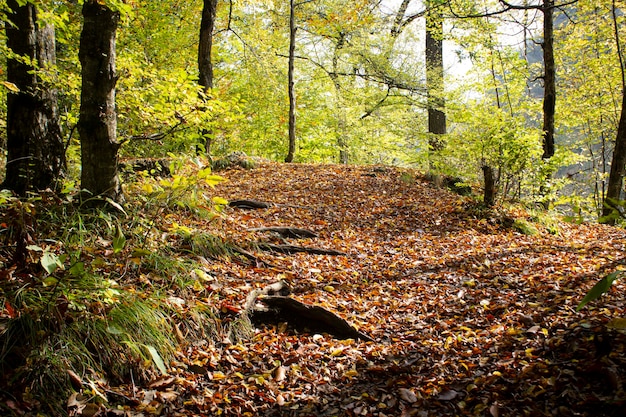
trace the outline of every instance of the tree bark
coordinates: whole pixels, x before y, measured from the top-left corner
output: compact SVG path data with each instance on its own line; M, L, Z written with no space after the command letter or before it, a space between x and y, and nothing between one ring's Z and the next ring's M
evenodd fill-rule
M333 54L332 63L332 71L329 75L334 85L335 97L335 103L337 115L337 127L336 132L337 140L337 144L339 148L339 163L346 164L349 162L349 152L346 127L347 126L345 110L343 104L341 86L339 79L339 54L345 44L345 35L343 32L339 32Z
M214 87L214 77L212 56L213 38L217 8L217 0L204 0L202 14L200 29L198 53L199 85L203 87L205 94ZM202 137L204 138L205 154L210 157L211 153L212 136L212 132L205 128L202 132Z
M486 207L491 207L494 205L496 192L494 171L493 168L485 164L482 168L484 177L484 189L483 202Z
M425 52L426 64L426 80L428 101L427 105L428 117L428 131L430 135L429 144L431 150L437 151L443 149L443 143L438 136L446 133L446 116L444 112L445 102L443 96L444 84L443 71L444 73L443 58L443 18L437 6L433 6L431 1L426 14L426 48Z
M289 36L290 41L289 46L288 71L288 84L289 106L289 124L288 128L289 132L288 152L284 162L288 163L293 162L295 154L296 142L296 118L295 109L296 105L294 79L295 46L296 40L295 9L295 0L290 0Z
M213 37L217 8L217 0L204 0L201 20L198 53L199 83L206 91L214 87L214 77L212 57Z
M604 198L602 214L604 223L615 224L616 220L616 216L612 216L613 211L617 209L616 204L621 198L623 183L623 179L626 172L626 72L622 48L620 38L615 3L613 0L612 5L612 15L615 40L618 52L622 82L622 105L619 123L611 165L606 194Z
M542 158L545 160L550 159L555 153L554 131L556 92L556 74L554 55L554 20L553 18L554 0L544 0L542 9L544 17L543 28L543 40L542 44L544 64L544 90L543 113L543 153Z
M118 173L118 150L120 146L116 136L117 125L115 104L116 68L116 32L120 14L95 0L89 0L84 3L82 11L84 19L80 42L79 57L82 67L82 79L81 102L78 130L81 140L82 164L81 187L94 196L107 197L118 203L124 201Z
M55 188L57 180L65 174L65 155L59 120L56 88L40 78L41 73L52 69L56 63L54 27L47 25L39 28L37 20L37 11L34 4L19 6L17 1L11 0L7 3L12 11L10 18L13 25L6 25L7 45L15 54L32 60L36 67L15 59L9 59L7 63L7 80L19 88L19 92L9 92L7 99L7 155L6 176L3 186L22 196L29 190L42 190L48 188Z
M625 172L626 162L626 90L623 94L621 112L611 166L604 208L603 209L603 216L608 216L614 211L615 202L620 201ZM605 222L611 224L615 223L615 219L609 219Z

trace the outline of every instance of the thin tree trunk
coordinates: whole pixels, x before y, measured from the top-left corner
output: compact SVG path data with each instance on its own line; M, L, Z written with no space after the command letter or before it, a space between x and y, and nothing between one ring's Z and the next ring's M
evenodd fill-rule
M89 0L84 3L82 11L84 20L80 43L79 56L82 67L82 82L80 116L78 126L81 141L82 163L81 186L93 196L107 197L119 203L124 200L118 174L118 155L119 143L116 136L117 125L115 104L116 68L116 32L120 14L96 0Z
M554 0L544 0L543 7L544 20L543 25L543 34L544 38L542 43L544 64L544 90L543 113L543 153L542 158L545 160L549 159L555 154L554 131L555 108L556 96L556 74L554 55L554 39L553 12Z
M335 103L337 114L337 128L336 132L337 138L337 142L339 149L339 162L346 165L349 161L349 152L346 134L347 134L346 130L347 124L345 111L342 98L341 86L338 73L339 69L339 53L343 48L345 44L345 37L344 33L340 32L339 37L335 46L332 61L332 71L329 75L333 83L335 90Z
M16 54L36 62L37 68L15 59L9 59L7 63L7 80L19 88L19 92L9 92L7 99L7 155L6 176L3 186L23 196L27 191L55 188L58 179L64 175L65 167L64 148L59 121L56 89L52 86L44 83L39 76L39 72L51 69L56 64L54 28L49 25L39 28L37 20L37 11L34 4L19 6L17 1L11 0L7 3L13 12L9 15L13 26L6 24L7 46Z
M208 93L214 86L214 77L212 57L213 35L217 9L217 0L204 0L202 14L200 29L198 53L199 85L203 87L205 93ZM210 159L211 153L212 132L205 128L202 132L202 136L204 139L205 153Z
M623 186L623 180L626 169L626 72L619 34L615 3L613 0L612 9L612 14L615 38L621 70L622 84L622 106L610 171L605 199L602 214L607 219L603 219L604 223L614 224L616 220L614 216L610 216L615 208L615 203L620 200Z
M445 102L443 96L444 84L443 71L444 73L443 60L443 21L441 13L436 6L429 4L429 9L426 14L426 82L428 93L428 102L427 106L428 116L428 132L430 133L429 144L431 150L437 151L443 149L443 142L438 136L446 133L446 116L443 110L445 106Z
M295 112L296 102L295 97L294 74L295 48L296 38L295 11L295 0L290 0L289 36L290 41L289 48L288 71L288 84L289 106L289 136L288 153L285 159L285 162L292 163L295 155L296 141L296 116Z

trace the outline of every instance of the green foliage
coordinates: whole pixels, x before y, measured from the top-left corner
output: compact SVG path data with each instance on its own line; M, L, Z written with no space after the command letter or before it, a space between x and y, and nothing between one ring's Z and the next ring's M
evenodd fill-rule
M601 296L609 291L614 281L621 277L624 273L621 271L617 271L612 273L611 273L604 277L593 286L577 306L576 311L580 311L588 303L597 299Z
M535 226L531 223L523 219L516 219L511 227L520 233L531 236L536 235L539 233L539 232Z
M225 180L223 177L213 174L209 167L187 172L181 172L177 167L177 163L173 162L170 168L173 172L172 178L155 179L149 176L137 178L137 181L128 185L129 189L138 193L138 197L150 206L156 205L163 208L172 209L176 208L188 210L208 218L215 217L224 204L211 195L204 193L201 185L207 185L212 188Z
M196 255L211 259L230 259L240 254L240 250L236 245L222 237L212 234L200 233L192 235L191 240L192 252Z

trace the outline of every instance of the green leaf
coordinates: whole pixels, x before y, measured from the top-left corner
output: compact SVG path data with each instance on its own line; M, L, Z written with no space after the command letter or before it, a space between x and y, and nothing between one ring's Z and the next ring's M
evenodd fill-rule
M108 197L104 200L106 200L108 204L109 204L125 215L127 215L127 214L121 204L120 204Z
M52 274L56 269L63 266L62 261L56 254L46 251L45 250L40 261L41 265L48 274Z
M206 184L212 187L213 187L226 180L222 177L217 175L210 175L206 177L205 176L204 180Z
M221 197L217 197L217 196L212 198L213 203L219 205L228 205L229 203L229 201Z
M29 245L25 248L32 251L43 252L43 248L37 245Z
M69 268L69 272L72 276L77 277L82 276L85 270L84 267L84 263L80 261L75 263Z
M139 258L150 255L152 252L145 249L139 248L135 248L132 250L131 257L134 258Z
M118 253L123 250L124 247L126 242L126 239L119 225L117 225L117 233L113 240L112 244L113 244L114 253Z
M59 282L58 281L55 277L50 276L48 277L42 281L44 287L50 287L55 285Z
M121 335L125 333L124 332L116 326L112 325L108 325L106 329L108 333L117 335Z
M164 362L158 352L154 347L149 345L145 345L145 346L148 350L151 356L153 361L158 369L160 370L162 374L166 374L167 370Z
M594 285L579 304L576 309L576 311L580 311L585 305L591 301L595 300L605 293L609 290L612 284L620 275L621 271L617 271L607 275Z

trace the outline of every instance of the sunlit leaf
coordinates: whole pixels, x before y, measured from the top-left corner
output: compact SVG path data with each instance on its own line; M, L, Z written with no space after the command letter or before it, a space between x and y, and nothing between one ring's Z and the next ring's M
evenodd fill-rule
M163 360L156 349L152 346L148 345L146 345L146 347L149 352L151 356L152 360L156 366L161 372L162 374L166 374L167 373L167 369L165 364Z
M8 81L1 81L1 84L7 89L12 92L17 93L21 90L13 83Z
M52 274L56 269L64 267L60 257L55 254L51 252L44 251L40 261L41 265L48 274Z

